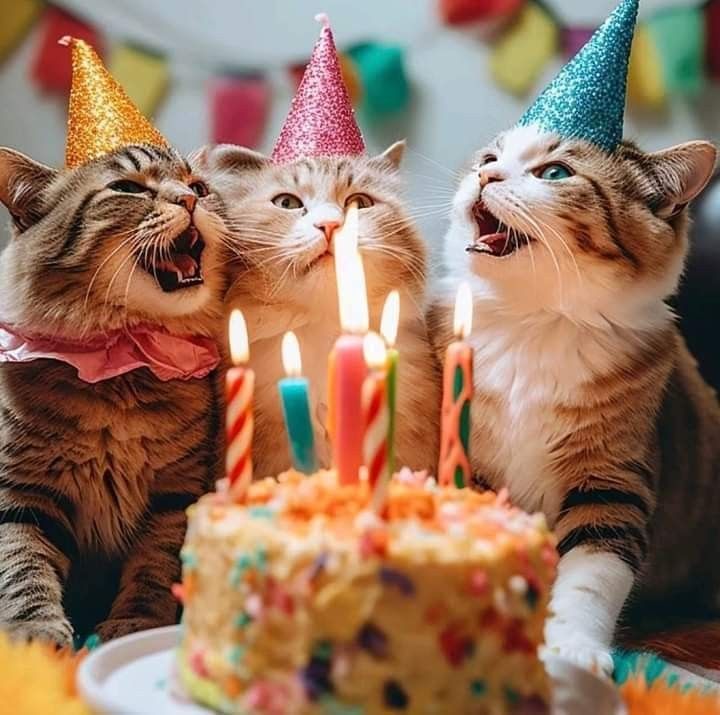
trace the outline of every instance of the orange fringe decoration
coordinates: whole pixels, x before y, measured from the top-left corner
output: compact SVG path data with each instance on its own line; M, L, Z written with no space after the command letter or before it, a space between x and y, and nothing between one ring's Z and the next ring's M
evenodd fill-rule
M629 715L720 715L720 693L703 693L694 688L685 692L676 686L670 686L661 678L648 685L643 675L639 675L628 680L620 689L627 706Z
M90 715L90 710L79 697L75 688L75 673L85 653L75 654L66 650L58 651L51 645L38 642L24 643L11 641L6 634L0 632L0 703L10 708L13 715Z

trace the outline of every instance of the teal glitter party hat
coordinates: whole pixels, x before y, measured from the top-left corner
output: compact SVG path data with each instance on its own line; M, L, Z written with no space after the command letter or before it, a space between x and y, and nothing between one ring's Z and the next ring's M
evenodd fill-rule
M536 124L545 130L569 138L579 138L592 143L611 153L622 141L628 66L638 9L638 0L623 0L619 5L580 51L560 72L520 120L521 127Z

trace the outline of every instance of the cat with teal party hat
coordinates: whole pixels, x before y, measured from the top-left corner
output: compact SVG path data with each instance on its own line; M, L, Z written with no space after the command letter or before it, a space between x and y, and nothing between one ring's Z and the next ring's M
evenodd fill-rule
M623 0L581 51L566 65L517 123L477 152L456 193L444 251L447 275L441 281L431 320L439 356L451 338L453 300L459 281L469 281L474 295L474 329L468 339L475 349L475 395L472 407L472 465L475 476L496 490L506 486L515 504L529 511L542 510L556 533L561 559L546 632L547 648L591 669L609 674L613 666L610 651L616 626L627 603L670 602L678 609L703 607L720 595L720 567L708 560L720 541L720 410L716 396L702 380L676 326L674 314L665 301L676 291L688 249L688 203L702 190L715 168L716 148L707 142L694 141L651 153L622 138L627 71L638 7L638 0ZM671 600L676 593L690 594L680 602Z

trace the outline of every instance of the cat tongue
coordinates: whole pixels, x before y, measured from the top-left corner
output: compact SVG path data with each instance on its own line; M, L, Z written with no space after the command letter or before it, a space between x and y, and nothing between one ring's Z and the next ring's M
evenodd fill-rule
M179 254L174 257L173 262L178 269L180 270L184 277L191 277L195 275L197 268L197 264L194 258L186 254Z
M480 242L486 245L494 255L502 255L508 246L509 244L509 237L507 232L498 232L491 234L485 235L480 238Z

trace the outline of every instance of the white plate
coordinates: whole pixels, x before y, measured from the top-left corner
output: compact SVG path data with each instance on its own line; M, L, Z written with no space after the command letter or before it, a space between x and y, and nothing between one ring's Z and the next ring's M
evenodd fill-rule
M173 669L174 650L180 639L179 625L140 632L115 640L93 651L82 663L78 672L78 685L80 693L95 712L104 715L207 715L212 712L183 698L174 682ZM548 656L545 662L554 683L554 715L626 715L617 692L611 684L558 657Z
M78 690L94 712L106 715L207 715L212 712L181 697L173 685L173 662L175 649L180 639L179 625L134 633L110 642L91 652L81 664L78 673Z

